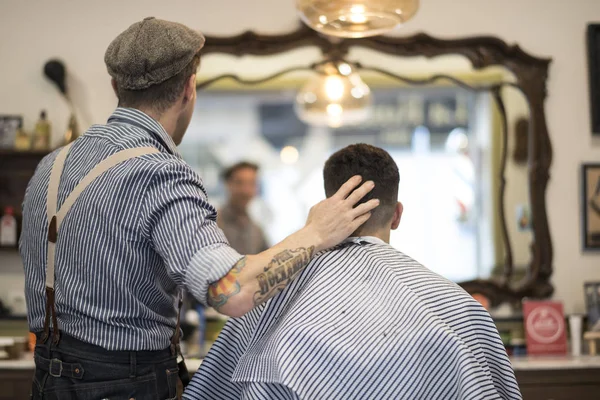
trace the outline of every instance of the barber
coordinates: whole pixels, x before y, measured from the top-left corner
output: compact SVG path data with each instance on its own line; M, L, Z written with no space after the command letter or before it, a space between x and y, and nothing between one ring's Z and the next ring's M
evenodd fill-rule
M36 369L32 389L33 399L174 398L181 394L177 357L180 330L177 305L180 288L184 288L200 301L229 316L238 317L277 294L305 267L315 253L342 241L368 219L378 200L353 207L373 186L372 181L361 184L359 176L348 181L336 195L313 206L304 227L261 254L242 256L232 249L216 223L216 210L208 201L201 179L182 159L176 147L181 142L192 116L196 98L196 75L204 36L182 25L147 17L121 33L109 46L104 57L119 104L105 125L93 125L80 139L44 158L28 186L23 207L23 226L20 249L24 264L29 327L39 340L35 350Z

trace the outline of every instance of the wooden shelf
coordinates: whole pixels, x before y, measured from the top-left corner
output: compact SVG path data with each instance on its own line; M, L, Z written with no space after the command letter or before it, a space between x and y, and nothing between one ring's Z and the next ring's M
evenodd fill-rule
M0 253L18 253L18 247L0 247Z
M13 157L17 156L30 157L42 158L47 155L50 154L50 151L42 150L44 151L35 150L19 151L12 149L10 149L0 148L0 156L8 156Z
M17 221L18 235L20 235L21 225L21 207L27 186L39 163L50 152L46 151L26 151L22 152L11 149L0 149L0 216L2 215L5 207L13 207ZM0 254L6 254L13 253L18 254L17 247L12 248L0 247Z

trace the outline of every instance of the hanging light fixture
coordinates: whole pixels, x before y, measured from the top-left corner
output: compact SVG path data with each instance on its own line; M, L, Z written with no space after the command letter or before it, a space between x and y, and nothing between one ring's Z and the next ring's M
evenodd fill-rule
M311 125L337 127L344 125L353 125L363 122L370 116L372 99L369 87L363 81L351 65L342 61L338 62L331 61L320 64L316 68L317 75L310 79L296 96L296 112L299 118L306 123Z
M349 38L358 38L379 35L390 31L412 18L419 8L419 0L296 0L296 6L302 20L313 29L327 35Z

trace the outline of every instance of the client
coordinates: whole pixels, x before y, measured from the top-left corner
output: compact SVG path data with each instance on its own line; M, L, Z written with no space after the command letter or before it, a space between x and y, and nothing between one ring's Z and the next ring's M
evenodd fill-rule
M510 363L493 321L484 308L460 287L428 270L417 262L389 245L390 230L399 227L403 206L397 201L399 180L398 167L386 151L366 144L350 145L332 155L324 167L325 193L330 197L349 178L357 174L375 182L375 189L363 199L378 198L381 202L369 220L342 244L317 255L295 281L268 302L240 318L229 320L184 394L187 399L521 399L521 395ZM268 273L285 275L288 271L274 266Z

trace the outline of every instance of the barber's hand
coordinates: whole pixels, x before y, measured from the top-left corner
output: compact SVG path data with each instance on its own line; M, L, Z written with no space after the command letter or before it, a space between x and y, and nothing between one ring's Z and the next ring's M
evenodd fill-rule
M370 218L372 210L379 205L379 199L373 199L354 208L355 204L359 202L362 198L374 188L374 182L368 181L357 188L363 179L359 176L354 176L341 186L337 193L329 198L318 203L311 208L306 224L305 228L315 235L318 245L316 249L318 251L329 248L336 245L345 239Z

